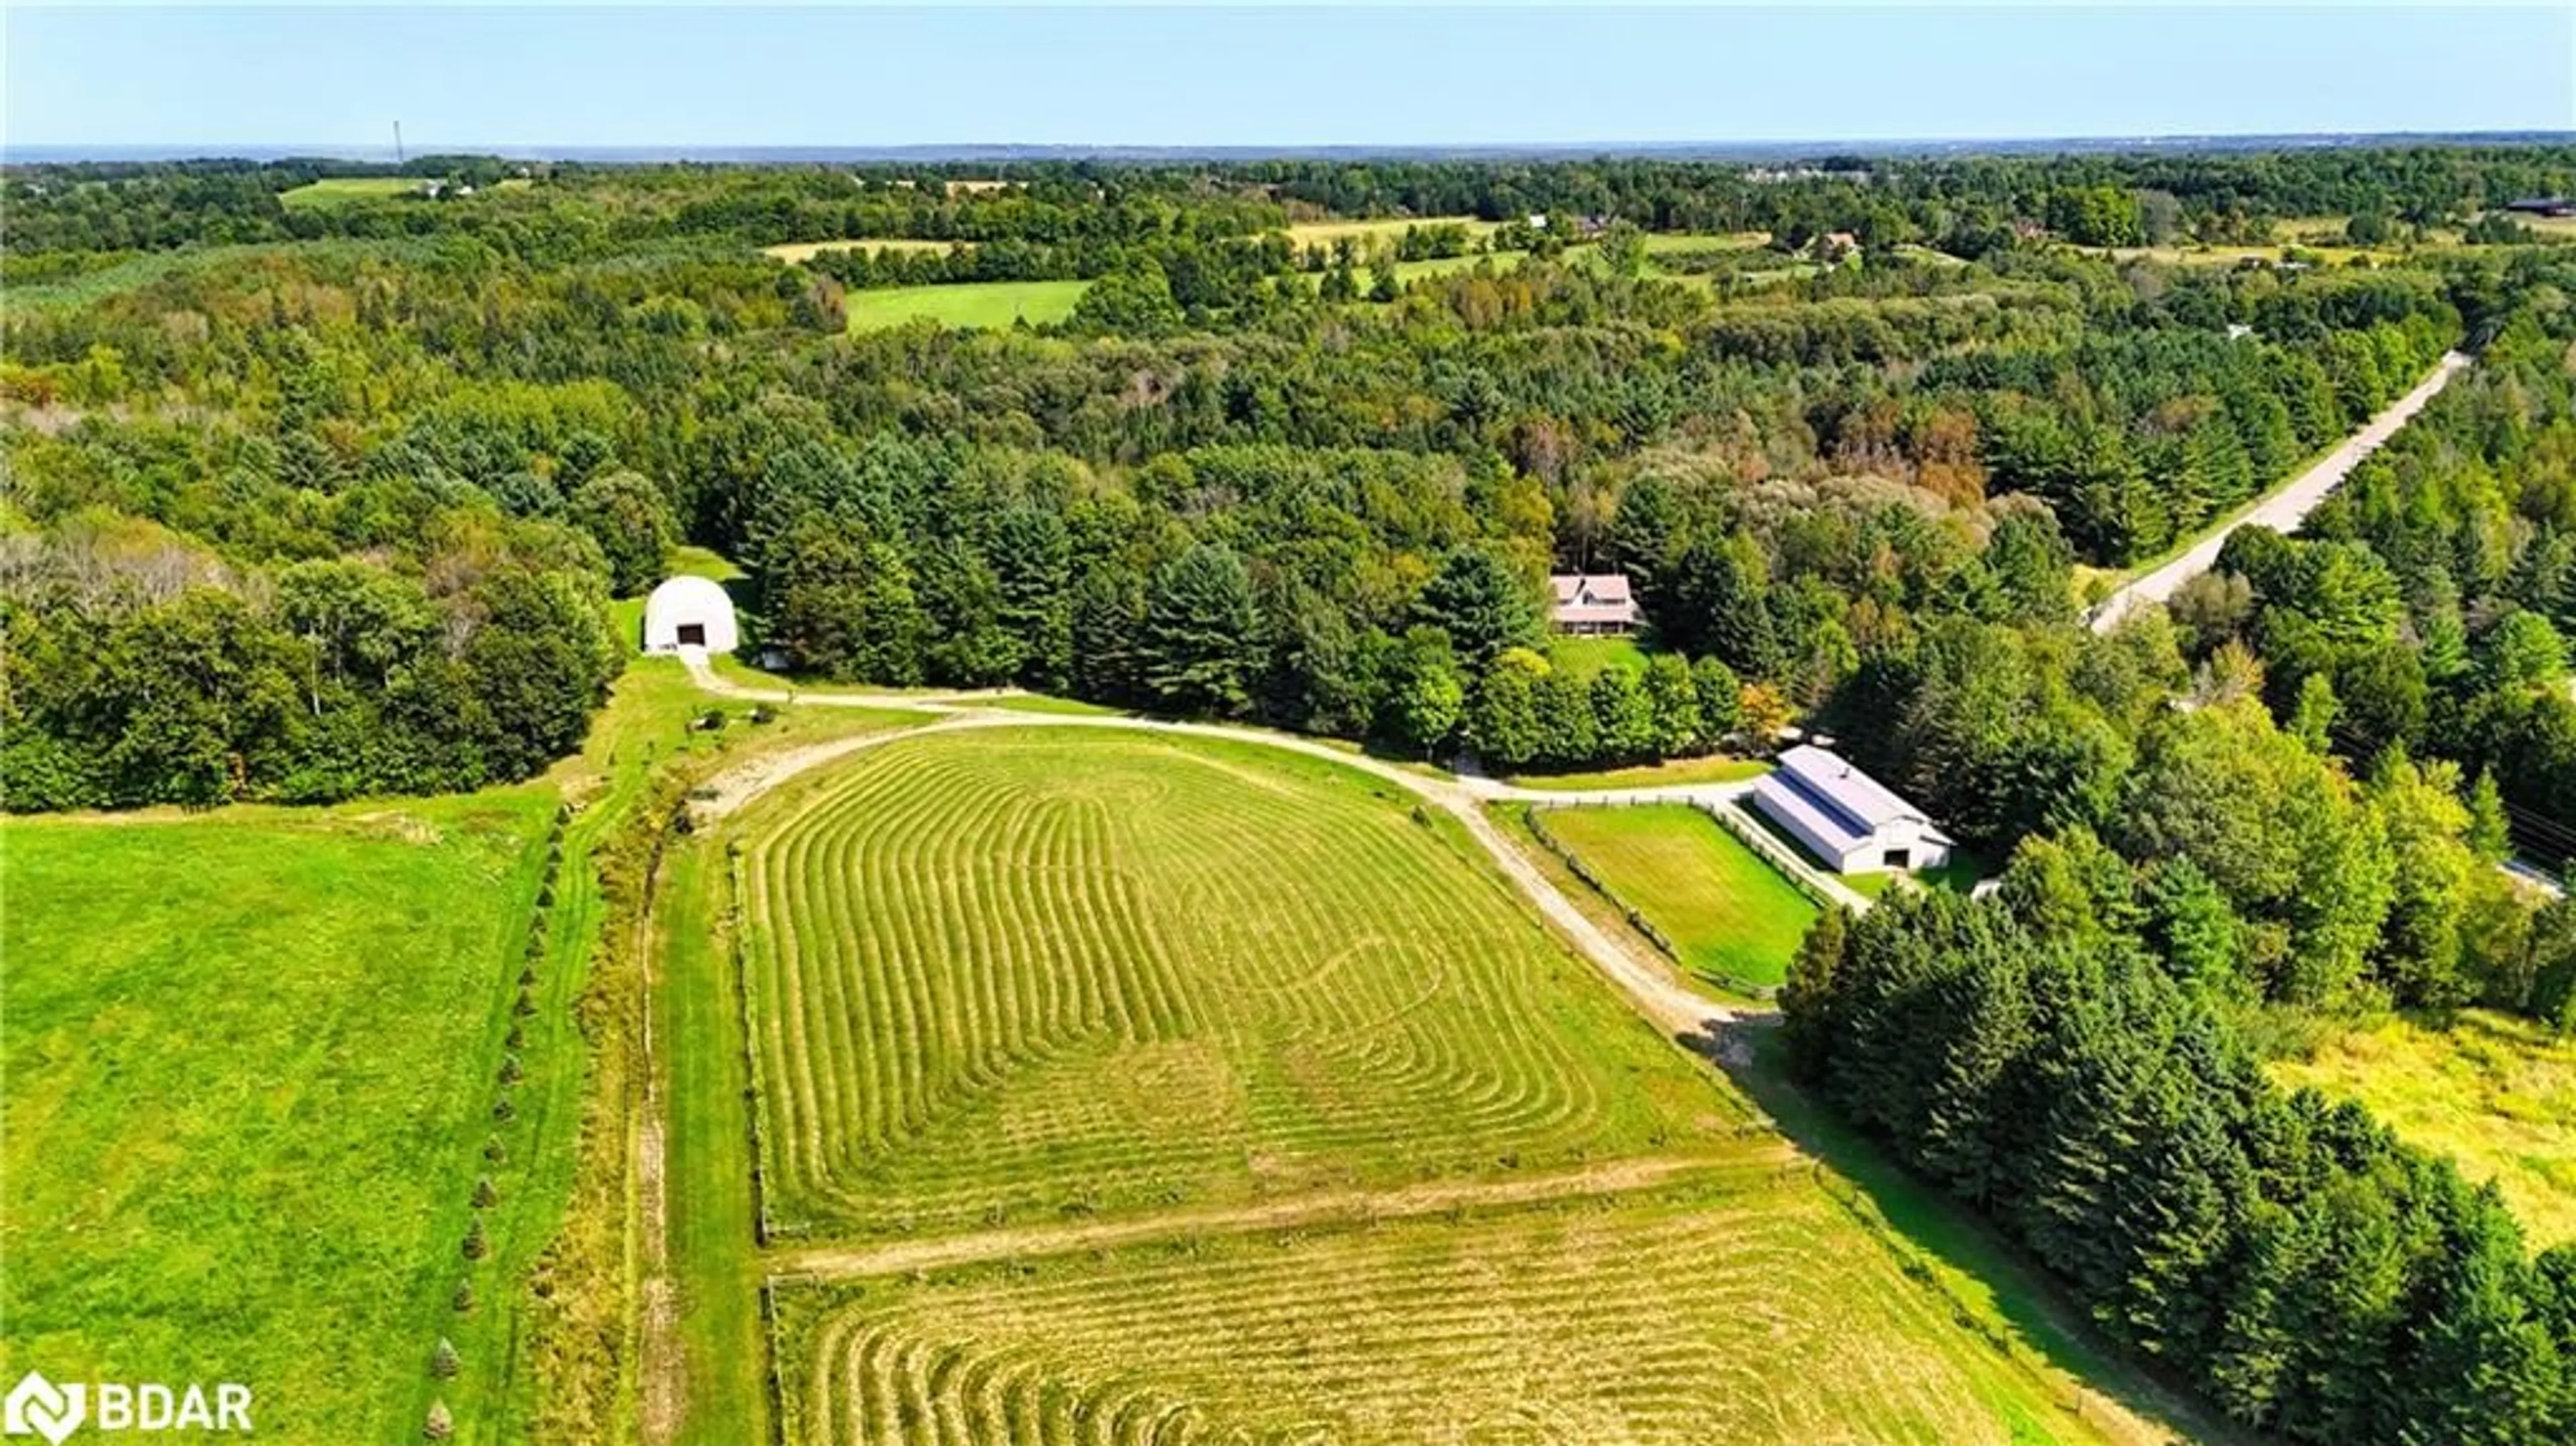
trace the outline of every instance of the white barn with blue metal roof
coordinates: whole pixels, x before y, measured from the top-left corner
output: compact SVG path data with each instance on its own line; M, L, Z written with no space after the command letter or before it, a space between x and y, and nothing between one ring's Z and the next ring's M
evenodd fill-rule
M1754 785L1754 803L1763 813L1800 841L1828 870L1845 874L1935 867L1947 861L1954 841L1908 801L1827 749L1801 744L1781 753L1777 768Z

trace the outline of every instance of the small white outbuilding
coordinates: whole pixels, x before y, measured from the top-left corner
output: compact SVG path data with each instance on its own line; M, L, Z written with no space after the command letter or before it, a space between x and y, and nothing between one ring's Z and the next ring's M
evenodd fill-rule
M672 653L690 647L712 653L731 653L740 641L731 599L721 584L702 576L673 576L657 586L647 598L644 615L642 645L645 653Z

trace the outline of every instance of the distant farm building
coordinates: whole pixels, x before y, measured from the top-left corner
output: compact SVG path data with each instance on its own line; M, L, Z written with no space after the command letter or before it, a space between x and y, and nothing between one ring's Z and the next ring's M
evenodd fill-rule
M1635 630L1641 617L1627 576L1617 574L1603 575L1552 575L1549 579L1552 597L1551 622L1557 631L1575 635L1628 634Z
M2503 209L2510 212L2547 217L2563 217L2576 216L2576 199L2560 196L2542 196L2517 199L2505 203Z
M646 653L672 653L685 648L730 654L740 643L733 602L721 584L700 576L674 576L656 587L647 599L644 616L642 646Z
M1755 784L1754 803L1835 873L1855 873L1936 867L1946 862L1954 841L1904 799L1832 752L1804 743L1781 753L1776 770Z

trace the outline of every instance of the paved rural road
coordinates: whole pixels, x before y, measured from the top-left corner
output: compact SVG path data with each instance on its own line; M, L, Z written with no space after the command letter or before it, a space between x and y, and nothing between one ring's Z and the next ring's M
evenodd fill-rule
M1747 790L1750 783L1690 785L1572 794L1518 788L1489 780L1466 782L1423 774L1308 738L1234 726L1109 715L1073 715L1008 711L974 706L993 694L940 695L806 692L746 687L720 678L700 656L683 651L682 659L701 689L723 696L752 701L868 707L944 716L938 727L1086 727L1180 734L1245 742L1313 756L1375 775L1442 807L1488 852L1509 881L1657 1026L1676 1036L1705 1034L1735 1014L1684 985L1660 958L1646 959L1600 928L1495 827L1482 805L1496 799L1635 801L1725 799ZM713 810L726 813L802 771L888 739L877 735L823 743L749 763L711 783Z
M2290 533L2360 462L2383 444L2472 360L2466 354L2449 351L2418 386L2380 412L2318 464L2261 500L2245 514L2170 561L2120 587L2094 609L2090 624L2096 633L2106 633L2141 607L2167 602L2183 583L2214 566L2229 535L2240 526L2259 525Z

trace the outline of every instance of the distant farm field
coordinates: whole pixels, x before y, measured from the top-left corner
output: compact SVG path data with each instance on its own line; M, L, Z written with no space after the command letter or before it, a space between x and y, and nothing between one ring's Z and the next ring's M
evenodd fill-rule
M1728 983L1777 985L1819 910L1783 874L1695 806L1672 804L1552 810L1544 815L1544 827L1611 885L1611 891L1671 940L1686 966Z
M0 1377L38 1367L56 1378L247 1383L260 1440L334 1445L415 1440L431 1389L427 1359L441 1334L457 1336L478 1379L498 1364L472 1326L508 1315L500 1301L460 1324L449 1295L473 1270L459 1252L485 1136L518 958L541 873L551 794L522 791L311 812L238 808L203 817L9 821L0 831L7 1029L0 1183Z
M2450 1029L2434 1030L2399 1019L2329 1041L2309 1059L2274 1066L2283 1082L2358 1100L2414 1146L2450 1157L2470 1181L2494 1180L2534 1247L2576 1241L2576 1042L2510 1016L2466 1010Z
M1726 1140L1743 1107L1636 1018L1599 978L1546 934L1445 815L1421 818L1393 785L1335 765L1250 746L1037 726L912 736L868 751L792 800L743 850L747 989L763 1097L770 1213L781 1233L866 1237L983 1228L1531 1169Z
M838 1285L784 1284L778 1294L782 1391L791 1446L981 1442L1406 1442L2073 1443L2100 1439L2033 1376L1954 1323L1948 1301L1907 1276L1802 1169L1753 1164L1691 1185L1466 1218L1406 1218L1346 1230L1184 1238L1136 1247Z
M792 264L805 262L821 252L865 250L870 252L945 253L960 242L903 238L864 238L778 244L762 248L764 254Z
M1089 282L1084 280L1022 282L987 282L855 290L845 293L843 300L848 331L859 332L895 327L926 319L944 327L1005 329L1022 320L1034 325L1060 321L1070 315Z
M423 179L412 176L326 177L280 193L279 202L289 208L323 209L368 201L386 200L422 193Z
M1482 237L1496 230L1500 224L1465 215L1435 217L1328 221L1299 223L1289 226L1286 233L1292 245L1302 249L1311 245L1329 248L1344 238L1356 243L1364 254L1377 244L1394 245L1408 229L1455 225L1463 228L1471 238Z

